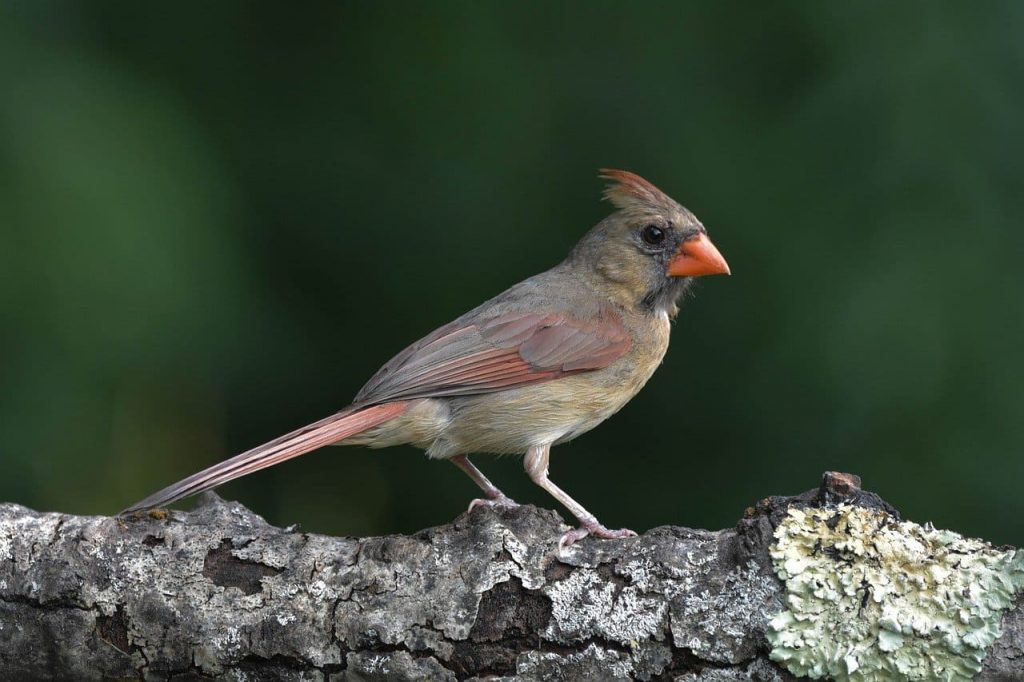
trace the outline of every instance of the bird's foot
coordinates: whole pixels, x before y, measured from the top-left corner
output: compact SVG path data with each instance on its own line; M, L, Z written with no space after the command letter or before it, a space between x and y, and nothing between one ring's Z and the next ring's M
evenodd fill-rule
M479 507L493 508L496 507L506 507L508 508L520 506L516 502L502 493L498 493L496 496L487 498L480 498L472 500L468 507L467 512L471 512L474 508Z
M562 535L559 541L559 551L563 550L570 546L579 540L589 535L601 539L623 539L637 536L636 532L629 529L623 529L611 530L596 522L589 523L585 522L581 527L568 531Z

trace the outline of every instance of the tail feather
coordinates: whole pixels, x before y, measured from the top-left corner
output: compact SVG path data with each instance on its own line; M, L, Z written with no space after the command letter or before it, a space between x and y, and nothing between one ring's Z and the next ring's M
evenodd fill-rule
M339 441L367 430L399 415L407 408L408 402L401 401L367 407L346 410L292 432L200 471L151 495L122 511L121 515L168 505L176 501L214 488L224 483Z

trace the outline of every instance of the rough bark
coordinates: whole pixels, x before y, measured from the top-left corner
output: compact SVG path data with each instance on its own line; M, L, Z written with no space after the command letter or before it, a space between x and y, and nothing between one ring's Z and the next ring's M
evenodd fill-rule
M797 497L761 500L732 530L708 531L662 526L633 539L618 541L584 540L559 555L556 542L566 528L557 513L528 506L498 510L479 508L447 525L406 536L335 538L273 527L245 508L208 494L192 512L153 513L125 519L40 513L12 504L0 505L0 679L184 679L209 677L234 680L617 679L705 681L796 679L770 660L766 630L771 615L784 609L784 590L768 555L775 528L791 505L820 506L846 502L897 514L885 501L860 490L855 477L827 474L821 487ZM1003 619L1001 637L990 650L981 679L1020 679L1024 668L1024 604L1019 600Z

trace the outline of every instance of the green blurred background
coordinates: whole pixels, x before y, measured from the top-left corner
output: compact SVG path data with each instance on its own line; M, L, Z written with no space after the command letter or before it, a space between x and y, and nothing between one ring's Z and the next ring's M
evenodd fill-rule
M645 390L611 421L553 453L552 476L611 527L729 526L758 498L813 488L824 469L852 471L911 518L1018 545L1024 541L1020 483L1024 472L1024 229L1024 3L515 3L258 5L253 3L4 2L0 17L0 499L81 514L108 514L201 467L343 407L372 372L400 348L507 286L558 262L578 237L610 210L599 199L598 166L624 167L645 175L701 217L736 274L702 281L678 320L667 360ZM406 532L453 519L477 492L463 474L408 447L381 451L330 448L221 488L275 522L335 534ZM555 506L522 472L520 459L479 456L476 462L515 499Z

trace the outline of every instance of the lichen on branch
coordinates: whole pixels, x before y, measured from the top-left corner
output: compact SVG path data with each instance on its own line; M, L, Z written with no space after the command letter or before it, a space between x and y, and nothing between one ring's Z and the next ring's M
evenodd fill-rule
M1024 552L1012 549L998 549L983 541L965 538L954 532L898 520L882 511L843 504L830 508L792 507L775 531L776 543L769 549L777 572L785 584L787 609L772 618L767 636L773 647L771 657L796 675L841 680L969 680L982 670L989 647L1002 635L1000 624L1004 612L1012 606L1017 592L1024 588Z

